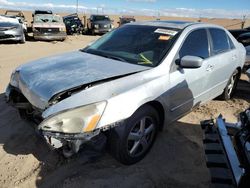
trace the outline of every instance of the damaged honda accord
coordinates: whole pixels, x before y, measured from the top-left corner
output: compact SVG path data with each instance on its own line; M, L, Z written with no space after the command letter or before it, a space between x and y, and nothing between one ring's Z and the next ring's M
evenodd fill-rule
M62 148L63 154L68 157L78 152L82 145L102 135L107 137L110 150L114 157L123 164L133 164L141 160L148 153L154 142L158 132L190 111L194 107L218 96L226 100L232 97L244 63L246 54L245 48L233 38L231 34L223 28L218 26L209 24L177 21L149 21L126 24L108 33L93 43L81 50L41 59L20 66L12 73L9 85L6 90L6 98L9 103L18 109L21 117L35 122L37 132L42 135L52 148Z

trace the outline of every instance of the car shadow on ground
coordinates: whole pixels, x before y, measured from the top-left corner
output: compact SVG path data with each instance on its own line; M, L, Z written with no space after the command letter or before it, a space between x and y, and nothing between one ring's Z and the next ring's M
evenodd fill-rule
M87 146L82 149L78 154L70 159L65 159L56 151L50 150L44 140L36 134L34 128L24 121L20 119L17 111L5 103L4 94L0 94L0 143L3 147L0 152L0 154L10 155L16 158L21 155L24 156L31 155L36 158L39 164L36 170L30 169L29 176L34 176L36 186L41 187L135 187L208 187L210 177L205 165L203 153L202 136L200 126L176 121L175 125L170 127L159 134L154 146L148 155L140 162L131 166L125 166L119 163L115 160L106 151L96 151ZM19 159L13 162L16 166L27 163L26 159ZM29 177L25 177L14 185L21 186L27 181L29 181ZM24 170L29 172L29 169Z

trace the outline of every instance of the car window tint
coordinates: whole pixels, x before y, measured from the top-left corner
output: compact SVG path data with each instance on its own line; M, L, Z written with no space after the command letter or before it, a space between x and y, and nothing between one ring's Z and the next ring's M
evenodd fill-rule
M179 52L179 57L181 58L187 55L193 56L197 56L205 59L209 57L208 42L207 33L205 29L198 29L200 30L196 30L189 34L187 38L185 40L180 51Z
M213 46L213 54L218 54L229 50L230 49L228 41L228 39L227 35L224 30L215 28L211 28L213 29L209 29L211 35Z

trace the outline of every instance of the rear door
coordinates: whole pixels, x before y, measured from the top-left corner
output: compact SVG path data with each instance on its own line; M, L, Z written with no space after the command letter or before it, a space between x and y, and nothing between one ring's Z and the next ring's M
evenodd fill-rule
M221 94L226 86L227 83L229 79L233 73L236 67L236 62L238 57L237 55L237 51L233 43L227 34L223 29L217 28L210 28L208 29L211 41L211 53L210 62L207 70L209 73L209 82L210 94L211 98L214 98Z

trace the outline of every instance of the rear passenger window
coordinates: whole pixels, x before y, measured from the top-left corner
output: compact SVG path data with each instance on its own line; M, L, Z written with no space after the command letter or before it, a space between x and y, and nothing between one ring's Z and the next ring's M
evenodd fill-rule
M213 28L211 29L209 29L210 34L212 39L213 53L214 55L228 51L230 48L229 44L228 37L225 31L221 29Z
M187 38L185 40L179 52L179 58L181 58L187 55L200 57L204 59L209 57L208 42L207 33L205 29L198 29L200 30L196 30L189 34Z

